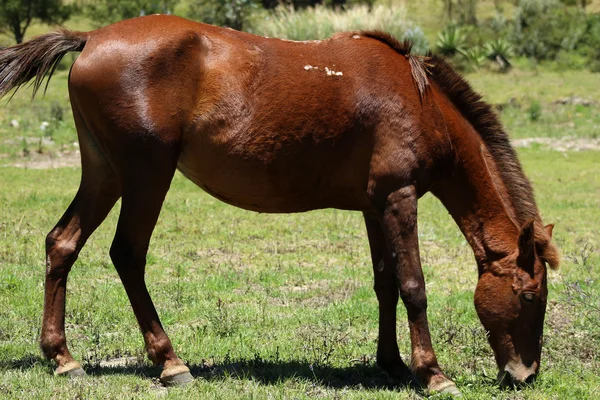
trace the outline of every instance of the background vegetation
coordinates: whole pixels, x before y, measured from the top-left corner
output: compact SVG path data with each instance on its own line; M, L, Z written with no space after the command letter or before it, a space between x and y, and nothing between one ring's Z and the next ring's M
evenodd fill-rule
M10 103L3 101L0 111L0 398L144 398L160 396L179 398L418 398L422 393L392 387L374 363L378 308L373 290L367 242L360 214L332 210L277 216L249 213L223 204L203 193L177 173L154 236L148 259L148 282L163 322L177 349L199 379L186 388L167 391L155 382L159 372L146 361L142 341L124 291L107 255L118 215L118 205L84 249L71 274L67 310L67 333L72 349L91 376L73 381L53 378L51 365L39 357L38 342L44 274L44 238L72 199L79 181L78 151L67 91L68 69L76 56L67 56L45 95L31 101L28 90L19 91ZM0 1L1 45L15 44L15 9L25 38L48 31L58 21L73 29L88 30L124 18L156 12L167 12L270 36L302 40L322 38L340 30L383 29L414 41L419 52L430 50L446 54L485 98L494 105L516 144L527 174L532 179L544 220L556 224L555 239L565 258L560 271L551 273L542 373L536 385L520 391L498 389L494 382L496 366L471 302L476 276L472 252L443 207L429 195L420 201L420 243L429 296L432 337L441 363L469 399L594 399L600 391L600 264L600 74L600 0L422 0L341 1L200 0L140 1L88 0L56 2ZM399 307L399 341L403 355L410 353L404 308ZM52 3L56 12L37 13L38 6Z

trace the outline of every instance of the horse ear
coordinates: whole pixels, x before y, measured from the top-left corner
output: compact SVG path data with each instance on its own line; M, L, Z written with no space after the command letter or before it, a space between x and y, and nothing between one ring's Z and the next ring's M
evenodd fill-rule
M549 224L544 227L544 228L546 232L550 239L552 238L553 228L554 228L554 224Z
M532 220L524 224L524 226L521 229L518 240L519 252L518 259L520 266L532 275L533 275L533 272L535 260L535 243L534 239L535 235L534 228L534 221Z

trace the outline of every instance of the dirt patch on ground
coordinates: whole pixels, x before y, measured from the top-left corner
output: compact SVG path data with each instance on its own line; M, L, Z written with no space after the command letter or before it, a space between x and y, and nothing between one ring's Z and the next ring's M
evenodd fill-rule
M31 169L46 169L70 167L80 167L81 163L79 150L72 151L68 151L55 153L41 153L33 152L26 156L24 156L14 163L6 164L9 166Z
M117 357L100 361L98 364L100 368L118 368L137 367L143 364L140 360L140 357L129 356L127 357Z
M554 138L541 137L537 138L526 138L513 140L512 143L515 147L530 147L534 144L538 144L543 147L562 152L569 151L582 151L587 150L600 151L600 138L582 138L570 137Z

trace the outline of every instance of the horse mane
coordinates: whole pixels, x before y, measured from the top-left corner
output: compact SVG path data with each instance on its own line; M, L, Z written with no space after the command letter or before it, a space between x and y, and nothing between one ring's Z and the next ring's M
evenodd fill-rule
M533 189L528 179L523 172L522 167L514 149L510 143L509 138L492 107L482 99L481 95L474 91L468 82L463 78L442 58L436 55L431 55L428 71L430 75L442 91L457 108L463 117L472 125L483 141L494 161L500 173L502 181L506 188L517 215L517 222L521 225L530 220L540 221L539 212L534 197Z

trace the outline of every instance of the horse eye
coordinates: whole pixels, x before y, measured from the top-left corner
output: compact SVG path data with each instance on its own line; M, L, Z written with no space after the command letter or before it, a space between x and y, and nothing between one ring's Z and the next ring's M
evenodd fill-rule
M524 300L528 302L532 302L534 300L534 296L535 297L533 293L526 292L525 294L524 292L522 296Z

